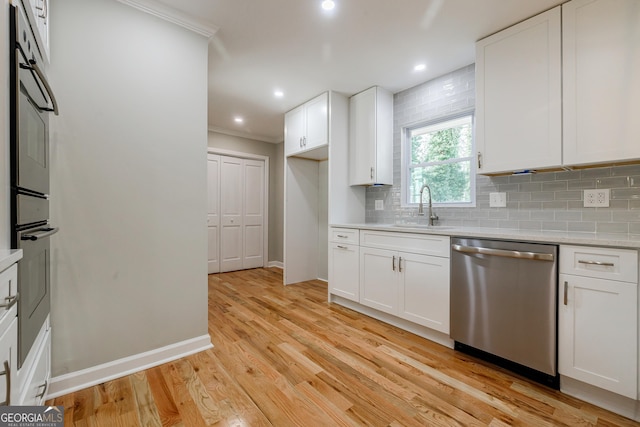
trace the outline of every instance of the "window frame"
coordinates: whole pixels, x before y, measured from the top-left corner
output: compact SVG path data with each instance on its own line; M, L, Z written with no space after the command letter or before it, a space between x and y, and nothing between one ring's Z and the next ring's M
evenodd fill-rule
M469 157L456 158L456 161L449 160L437 162L432 162L433 165L442 164L454 163L470 160L470 202L442 203L433 202L433 207L476 207L476 182L477 166L475 162L475 109L450 114L436 118L418 121L401 127L401 207L406 208L417 208L420 203L410 203L410 182L409 184L411 161L410 134L414 130L437 125L442 123L467 117L471 118L472 131L471 142L471 152Z

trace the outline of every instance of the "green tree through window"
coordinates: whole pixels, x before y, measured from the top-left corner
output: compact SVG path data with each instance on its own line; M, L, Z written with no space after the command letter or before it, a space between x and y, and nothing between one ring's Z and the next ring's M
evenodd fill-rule
M472 202L472 142L472 116L468 115L406 130L409 145L408 190L408 203L419 203L420 190L425 183L429 185L432 191L432 198L434 203L460 204L467 204Z

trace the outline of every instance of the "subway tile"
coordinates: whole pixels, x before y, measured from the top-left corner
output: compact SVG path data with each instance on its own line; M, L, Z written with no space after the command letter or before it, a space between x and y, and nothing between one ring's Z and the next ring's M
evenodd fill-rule
M499 222L498 220L488 219L482 219L478 220L477 227L494 228L498 228Z
M507 209L501 208L490 208L489 212L488 213L488 218L493 219L508 219L509 217L509 213Z
M547 182L541 183L541 187L539 191L566 191L568 188L568 181L554 181L550 182Z
M542 209L549 210L547 209L558 210L567 210L568 208L568 202L565 200L555 200L553 201L548 201L542 202Z
M612 221L612 212L603 208L588 208L583 210L582 215L582 219L585 221L608 222Z
M542 228L542 223L539 221L520 221L520 229L535 230L541 230Z
M498 228L509 229L518 229L519 227L519 221L503 220L499 220L498 223Z
M619 177L614 177L602 178L596 179L596 188L626 188L630 186L628 181L630 181L628 176L623 176Z
M597 233L629 233L629 225L626 223L599 222L597 221L596 227Z
M553 192L544 192L540 191L542 192L535 192L531 193L531 200L534 201L550 201L555 200L555 193Z
M629 209L633 210L637 210L640 209L640 199L638 200L632 200L628 201L629 207Z
M582 219L582 212L578 211L556 211L555 214L555 219L558 221L581 221Z
M569 190L590 189L596 188L596 184L595 179L590 179L592 180L586 180L568 181L568 188Z
M518 184L531 182L531 175L529 174L519 174L517 175L510 175L509 178L509 183L518 183Z
M611 200L610 198L610 204L609 209L614 210L629 210L629 205L630 201L629 200L619 199Z
M518 191L521 192L539 192L543 190L543 186L542 183L538 183L524 182L526 183L521 183L520 182ZM555 191L553 190L548 190L551 191Z
M508 192L507 195L507 200L513 202L526 202L531 200L531 193L525 192Z
M549 221L553 221L555 218L554 211L541 210L537 211L530 212L530 219L532 220Z
M555 199L558 200L582 200L583 195L583 191L558 191L556 192L555 193Z
M583 202L582 200L569 200L571 201L567 201L567 209L571 210L574 209L580 209L580 210L584 209Z
M581 179L598 178L611 176L611 168L607 167L603 168L595 168L585 169L580 171L581 177Z
M628 189L612 189L610 193L610 199L615 199L640 200L640 188L630 188Z
M509 210L508 219L511 220L529 220L533 212L525 211L513 210Z
M640 235L640 223L630 223L629 226L629 233L633 234Z
M640 222L640 210L629 210L627 211L616 211L612 212L612 220L615 222Z
M560 172L555 172L555 179L558 180L577 180L581 179L581 176L580 171L564 171Z
M556 180L554 172L537 172L539 173L532 174L531 177L531 181L534 182L549 182L554 181Z
M517 192L518 190L518 184L513 184L509 183L511 184L499 184L498 187L498 191L501 192Z
M636 164L638 165L632 165L618 166L611 169L611 175L613 176L628 175L640 175L640 164Z
M543 203L541 202L530 202L524 201L519 203L519 207L517 207L521 210L538 210L543 208Z
M544 230L563 231L567 231L567 222L559 221L546 221L542 223L542 229Z
M574 222L569 222L568 224L567 231L580 232L595 232L596 230L596 223L594 222L587 222L578 221Z

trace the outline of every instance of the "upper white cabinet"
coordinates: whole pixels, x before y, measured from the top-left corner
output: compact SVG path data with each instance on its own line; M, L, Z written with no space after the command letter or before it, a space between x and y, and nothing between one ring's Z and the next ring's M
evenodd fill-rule
M568 165L590 164L640 159L640 128L637 124L640 111L640 3L636 0L574 0L563 5L563 98L564 112L563 149L564 163Z
M350 97L349 136L349 157L350 185L393 184L393 94L379 87L373 87Z
M48 63L50 60L49 37L49 0L21 0L24 9L32 26L39 50L42 56L44 61Z
M324 160L328 158L329 129L329 94L326 92L301 105L285 114L285 156L295 156L317 160Z
M561 8L557 7L477 42L476 47L476 143L478 159L478 173L486 174L508 172L519 170L556 167L562 164L561 125Z
M638 393L638 293L638 251L571 246L560 246L560 258L558 327L559 374L635 400Z

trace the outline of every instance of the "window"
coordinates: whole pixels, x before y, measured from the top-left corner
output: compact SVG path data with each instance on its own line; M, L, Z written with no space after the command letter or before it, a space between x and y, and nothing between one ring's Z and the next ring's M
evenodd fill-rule
M424 184L428 184L431 190L433 203L442 206L475 206L475 164L472 160L473 146L473 114L466 113L465 115L446 118L435 122L424 123L411 127L405 128L403 151L403 200L406 206L419 203L421 189Z

